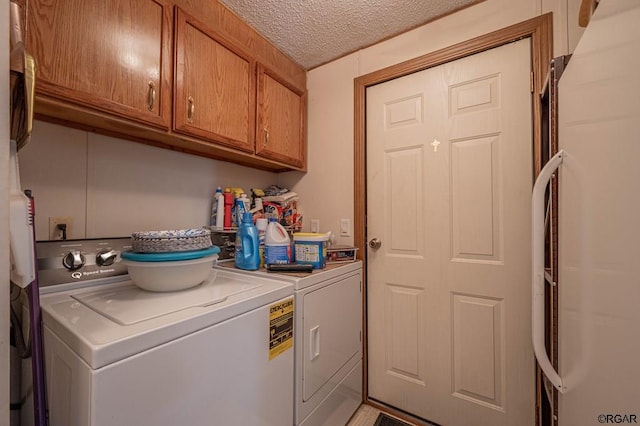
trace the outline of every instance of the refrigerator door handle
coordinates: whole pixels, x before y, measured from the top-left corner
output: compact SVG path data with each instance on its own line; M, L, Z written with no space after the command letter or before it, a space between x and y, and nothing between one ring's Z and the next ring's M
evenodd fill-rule
M565 151L561 150L553 156L543 168L535 182L532 195L532 338L535 356L544 374L560 393L564 393L566 389L561 378L552 365L547 354L545 344L545 323L544 282L545 272L544 268L545 198L546 187L553 174L559 167L566 155Z

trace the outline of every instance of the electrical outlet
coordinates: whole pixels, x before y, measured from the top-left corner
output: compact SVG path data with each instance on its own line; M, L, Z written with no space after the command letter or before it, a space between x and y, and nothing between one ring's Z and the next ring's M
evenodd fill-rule
M49 240L56 240L71 239L73 232L73 221L72 217L49 217ZM64 225L64 230L60 225Z
M345 237L350 237L351 235L351 223L350 219L340 219L340 236Z
M314 233L319 233L320 231L320 224L319 219L311 219L311 232Z

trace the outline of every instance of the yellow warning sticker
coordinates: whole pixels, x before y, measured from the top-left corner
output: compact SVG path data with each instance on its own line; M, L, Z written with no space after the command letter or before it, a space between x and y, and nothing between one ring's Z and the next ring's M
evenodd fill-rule
M269 360L271 360L287 350L293 347L294 305L293 297L274 304L270 306L269 324L270 328L269 339Z

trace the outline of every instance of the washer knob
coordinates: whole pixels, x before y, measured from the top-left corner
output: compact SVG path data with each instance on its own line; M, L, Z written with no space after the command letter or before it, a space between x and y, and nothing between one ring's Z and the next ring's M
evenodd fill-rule
M96 264L99 266L108 266L112 265L115 261L117 257L117 252L114 250L106 250L106 249L98 252L96 256Z
M78 251L70 251L63 259L63 265L66 269L71 270L76 270L82 267L85 263L85 257Z

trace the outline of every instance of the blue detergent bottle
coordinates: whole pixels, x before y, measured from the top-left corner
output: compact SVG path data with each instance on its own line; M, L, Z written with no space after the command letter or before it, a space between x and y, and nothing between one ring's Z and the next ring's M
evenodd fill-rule
M257 229L253 222L253 214L246 211L242 217L242 221L236 233L235 258L235 267L246 270L258 270L260 265L260 260L258 234Z

